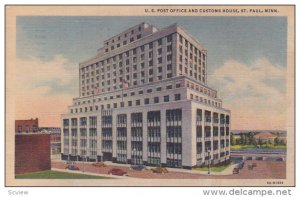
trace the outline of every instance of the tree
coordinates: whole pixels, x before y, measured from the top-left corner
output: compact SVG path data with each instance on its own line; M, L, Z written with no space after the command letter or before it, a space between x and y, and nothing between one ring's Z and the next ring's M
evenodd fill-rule
M279 138L277 136L274 140L274 145L276 146L280 144Z
M245 135L244 134L240 134L240 138L241 136L240 141L241 145L245 145Z
M232 134L231 133L230 140L231 145L236 145L237 141L236 143L236 139L234 135Z
M286 144L284 139L281 139L280 141L280 145L286 145Z
M259 137L258 141L258 145L261 145L259 146L263 145L263 142L261 138Z

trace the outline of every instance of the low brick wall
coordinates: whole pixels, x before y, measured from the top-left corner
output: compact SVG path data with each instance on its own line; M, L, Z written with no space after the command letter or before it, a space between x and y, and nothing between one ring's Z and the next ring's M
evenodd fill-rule
M50 149L50 135L48 134L18 134L16 135L15 136L15 174L20 174L25 173L46 170L50 170L51 168Z

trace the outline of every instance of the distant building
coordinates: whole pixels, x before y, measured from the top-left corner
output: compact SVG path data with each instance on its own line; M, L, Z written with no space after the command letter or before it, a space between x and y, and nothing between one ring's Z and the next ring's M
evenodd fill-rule
M257 140L259 140L259 139L263 142L269 142L267 141L274 142L274 139L277 137L271 133L267 132L262 132L257 134L253 137Z
M50 134L32 133L17 133L15 136L15 174L21 174L31 172L47 170L51 170L50 149Z
M34 133L38 132L38 118L34 119L24 120L15 120L15 131L16 135L18 132L18 134L25 133Z
M52 155L56 154L60 154L61 150L61 129L58 127L40 127L39 130L39 132L44 133L49 133L50 135L51 154Z

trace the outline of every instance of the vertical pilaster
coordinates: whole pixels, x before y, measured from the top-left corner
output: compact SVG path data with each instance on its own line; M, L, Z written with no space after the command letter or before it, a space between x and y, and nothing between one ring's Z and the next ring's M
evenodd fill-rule
M116 127L117 123L116 125L117 121L117 114L113 112L112 113L112 152L113 162L115 157L116 159L117 155L117 132Z
M147 162L148 160L148 144L147 139L148 141L147 136L148 138L147 130L148 132L147 123L147 111L145 110L143 110L143 115L142 113L143 119L143 162Z
M166 135L167 135L166 132L166 111L165 109L161 109L160 111L161 121L161 125L160 129L161 135L161 164L166 164L167 162L167 154L166 145L167 147L166 140L167 142Z
M127 159L129 159L130 161L131 157L131 114L129 113L127 113Z

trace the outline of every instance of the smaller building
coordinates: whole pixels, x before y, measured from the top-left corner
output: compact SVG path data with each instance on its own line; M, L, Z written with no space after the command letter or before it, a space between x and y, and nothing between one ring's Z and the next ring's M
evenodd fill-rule
M34 119L30 118L32 119L26 120L15 120L15 131L16 135L18 132L18 134L25 133L34 133L38 132L38 118Z
M61 148L61 129L58 127L40 127L39 130L40 133L46 133L50 134L50 141L51 151L51 155L59 154L60 156Z
M271 142L273 143L276 137L276 136L269 132L261 132L259 133L258 133L253 137L257 140L261 140L263 142Z
M22 133L15 135L15 174L20 174L38 171L49 170L51 169L50 150L50 135L43 133Z

